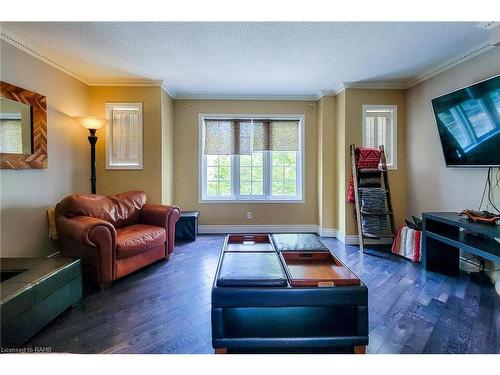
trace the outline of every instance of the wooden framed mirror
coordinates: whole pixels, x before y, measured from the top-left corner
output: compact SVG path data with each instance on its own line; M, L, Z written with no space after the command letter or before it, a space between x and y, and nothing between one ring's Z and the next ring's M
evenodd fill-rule
M46 97L42 95L5 82L0 81L0 165L1 169L40 169L47 168L47 118Z

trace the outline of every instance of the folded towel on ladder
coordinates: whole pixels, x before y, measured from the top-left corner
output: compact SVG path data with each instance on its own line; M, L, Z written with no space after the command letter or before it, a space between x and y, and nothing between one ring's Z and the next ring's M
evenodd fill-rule
M360 188L369 187L373 187L380 188L381 186L381 177L382 171L378 169L360 169L358 173L359 177L359 182L358 187Z
M369 215L361 215L362 231L364 235L376 236L387 232L387 215L382 214L386 212L386 193L385 189L377 188L360 188L361 212Z

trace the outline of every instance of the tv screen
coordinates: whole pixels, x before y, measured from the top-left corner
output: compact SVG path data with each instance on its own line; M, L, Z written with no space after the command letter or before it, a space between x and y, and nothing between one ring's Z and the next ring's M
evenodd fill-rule
M492 78L436 98L431 101L447 167L495 167L500 166L500 75Z

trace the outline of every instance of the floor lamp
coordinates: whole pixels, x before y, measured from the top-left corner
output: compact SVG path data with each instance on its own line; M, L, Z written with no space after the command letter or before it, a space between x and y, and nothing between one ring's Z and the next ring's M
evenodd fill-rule
M90 134L88 138L90 144L91 158L91 175L90 179L91 183L91 193L96 195L96 171L95 150L95 146L97 142L98 138L96 135L96 131L104 126L107 120L102 118L90 117L78 117L77 119L82 126L89 130Z

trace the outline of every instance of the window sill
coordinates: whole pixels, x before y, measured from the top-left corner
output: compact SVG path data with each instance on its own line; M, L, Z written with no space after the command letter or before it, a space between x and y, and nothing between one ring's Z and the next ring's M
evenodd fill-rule
M247 199L207 199L203 200L198 200L198 204L210 204L214 203L221 204L276 204L302 204L306 203L304 199L298 199L294 200L288 199L269 199L265 200Z

